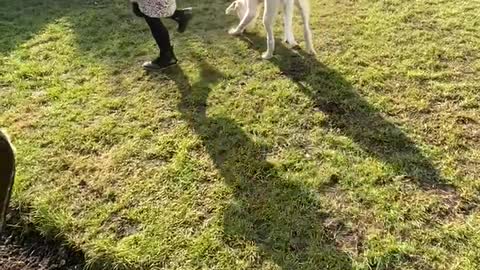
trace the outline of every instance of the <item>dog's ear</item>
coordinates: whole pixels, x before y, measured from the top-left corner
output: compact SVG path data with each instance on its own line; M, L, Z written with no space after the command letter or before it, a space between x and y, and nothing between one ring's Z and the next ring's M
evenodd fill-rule
M226 10L226 14L228 15L233 13L233 12L237 10L238 6L238 1L234 1Z

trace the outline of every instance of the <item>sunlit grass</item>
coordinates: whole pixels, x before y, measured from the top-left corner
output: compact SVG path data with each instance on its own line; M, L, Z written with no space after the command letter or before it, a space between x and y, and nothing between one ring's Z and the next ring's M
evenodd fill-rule
M183 35L172 33L180 65L162 74L146 74L140 69L141 62L155 56L155 47L143 22L131 15L125 1L82 1L24 0L3 2L0 6L0 125L9 131L19 152L19 168L13 201L46 235L63 235L73 246L84 251L91 267L106 269L479 269L480 251L478 200L480 167L479 56L480 47L478 1L328 1L312 1L314 11L312 17L318 56L314 58L287 50L279 42L276 57L268 63L259 59L266 45L261 27L245 38L232 38L225 34L236 18L223 16L227 2L218 0L205 2L189 1L197 14L190 30ZM301 23L296 23L296 34L301 39Z

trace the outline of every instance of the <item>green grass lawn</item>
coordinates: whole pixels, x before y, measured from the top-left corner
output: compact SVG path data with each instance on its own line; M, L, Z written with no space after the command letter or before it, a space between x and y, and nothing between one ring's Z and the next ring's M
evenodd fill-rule
M180 6L194 5L196 16L189 31L182 35L172 32L180 66L158 75L143 73L140 63L155 56L156 50L145 23L131 14L127 0L0 0L0 126L7 129L17 147L19 167L13 202L45 235L65 237L70 245L85 252L89 265L95 269L405 269L480 269L480 0L431 0L415 1L393 0L312 0L315 43L319 54L316 58L286 49L279 41L276 57L270 61L259 60L266 43L260 22L256 31L243 38L232 38L225 33L237 20L223 14L228 0L178 0ZM295 29L299 41L303 35L297 13ZM280 19L277 24L277 37L282 37Z

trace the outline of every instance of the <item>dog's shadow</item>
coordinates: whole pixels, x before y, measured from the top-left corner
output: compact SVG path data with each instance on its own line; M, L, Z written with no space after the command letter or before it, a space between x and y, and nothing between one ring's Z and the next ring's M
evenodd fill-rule
M324 225L329 216L314 197L302 186L282 178L276 168L266 160L265 154L269 152L269 146L256 144L234 120L223 117L208 117L207 112L207 100L213 85L218 83L225 76L206 62L199 60L200 80L192 85L181 68L177 67L166 73L175 82L181 92L181 101L178 107L184 118L200 137L216 167L225 181L234 191L234 197L224 213L224 243L231 248L246 253L247 247L238 245L253 243L260 251L259 256L255 250L250 250L251 254L245 254L243 259L250 258L253 267L259 267L272 261L283 269L337 269L346 270L351 268L351 260L347 254L337 249L332 233Z
M269 61L277 66L283 76L287 76L291 81L295 82L299 89L313 101L316 109L327 115L326 128L336 131L349 138L359 146L369 155L376 159L380 160L392 167L397 176L405 180L412 181L425 190L433 189L454 190L453 186L449 184L441 177L440 173L431 162L408 136L398 127L384 118L381 113L366 101L342 75L319 62L315 56L308 54L299 47L288 48L282 43L277 42L276 53L282 57L273 57ZM253 33L246 33L241 38L248 43L249 47L260 52L264 49L265 38Z
M268 259L284 269L352 269L352 262L350 256L338 248L334 234L326 221L336 219L327 209L323 209L319 203L305 187L282 178L280 171L267 161L265 154L269 152L269 146L256 144L234 120L222 117L208 117L207 112L207 100L213 85L221 81L224 75L205 61L199 60L200 80L192 85L180 67L167 74L177 85L181 92L182 100L178 107L193 130L199 135L217 168L226 182L234 191L234 199L224 214L224 223L225 243L233 248L244 240L255 244L261 251L261 256L252 259L256 266L268 264ZM403 131L387 120L364 99L354 89L340 74L319 62L316 58L300 51L296 54L281 44L277 44L277 53L284 55L293 55L286 60L272 59L271 62L278 66L282 74L297 84L298 88L312 99L317 110L321 111L328 117L327 128L339 131L357 144L369 155L390 165L398 175L402 175L425 189L439 189L450 188L442 179L439 173L432 163ZM251 34L246 34L252 47L260 52L263 48L264 38ZM321 193L328 189L319 189Z

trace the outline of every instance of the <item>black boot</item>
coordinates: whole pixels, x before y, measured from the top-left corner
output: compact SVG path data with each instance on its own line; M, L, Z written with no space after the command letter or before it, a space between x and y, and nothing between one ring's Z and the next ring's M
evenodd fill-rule
M178 23L178 27L177 31L180 33L181 33L185 32L189 23L193 16L192 12L192 8L184 8L186 9L176 10L175 12L170 18L174 20Z
M171 66L176 65L178 61L174 53L173 48L171 46L169 50L162 50L159 57L152 61L146 62L143 64L143 68L150 71L159 71L167 68Z

